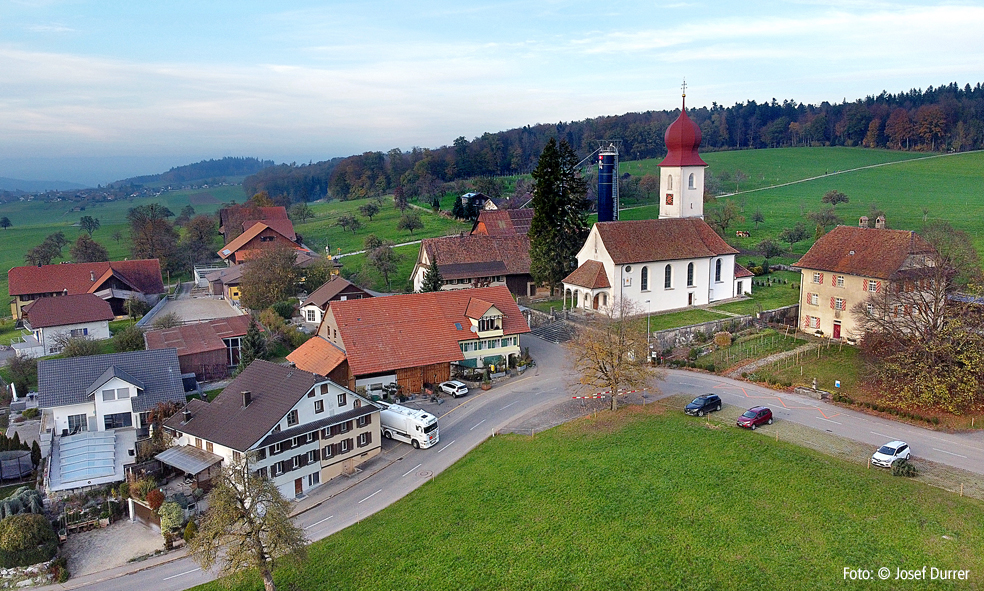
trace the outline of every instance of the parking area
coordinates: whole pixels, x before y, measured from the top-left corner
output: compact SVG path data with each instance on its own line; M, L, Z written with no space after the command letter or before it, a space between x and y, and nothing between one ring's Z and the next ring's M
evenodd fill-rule
M156 315L174 313L183 321L199 322L203 321L242 315L244 311L231 305L228 300L212 296L202 293L198 290L192 290L192 283L183 284L176 299L168 300Z
M73 577L83 576L127 564L131 560L163 549L163 539L160 533L142 524L124 519L107 527L70 535L61 550L68 558L68 567Z

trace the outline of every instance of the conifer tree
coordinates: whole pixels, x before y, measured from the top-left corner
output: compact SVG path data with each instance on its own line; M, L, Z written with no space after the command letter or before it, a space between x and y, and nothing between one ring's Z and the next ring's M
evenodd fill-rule
M255 360L265 358L267 351L267 346L265 337L260 331L255 319L251 318L246 334L242 341L240 352L240 361L237 369L237 373L241 372L251 363Z
M437 262L437 256L436 253L431 257L431 262L424 275L420 291L423 292L432 292L441 291L443 284L443 278L440 273Z

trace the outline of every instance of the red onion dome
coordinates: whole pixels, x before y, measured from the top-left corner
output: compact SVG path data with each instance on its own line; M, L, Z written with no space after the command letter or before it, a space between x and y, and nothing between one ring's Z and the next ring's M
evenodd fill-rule
M668 153L662 162L658 165L662 167L671 166L707 166L706 162L701 159L698 152L702 137L700 129L687 115L684 104L679 116L667 129L664 136L665 143Z

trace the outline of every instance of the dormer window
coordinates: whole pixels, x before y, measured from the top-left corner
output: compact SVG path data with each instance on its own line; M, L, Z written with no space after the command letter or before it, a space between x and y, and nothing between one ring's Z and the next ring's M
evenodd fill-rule
M496 330L501 330L501 316L489 316L479 319L478 324L479 332L482 332Z

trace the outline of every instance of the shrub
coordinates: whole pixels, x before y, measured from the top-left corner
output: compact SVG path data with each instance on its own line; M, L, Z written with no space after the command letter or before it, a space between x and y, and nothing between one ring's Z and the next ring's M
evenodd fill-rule
M145 343L143 335L143 329L134 324L119 331L113 335L113 341L115 352L141 351L145 349Z
M130 484L127 482L122 482L119 487L119 495L120 499L126 499L130 497Z
M58 539L48 520L43 515L29 514L12 515L0 521L0 566L7 568L19 566L27 566L50 560L55 554L57 550Z
M67 567L67 558L64 556L60 556L49 564L49 573L57 583L62 583L67 582L70 577L70 574Z
M150 478L146 478L132 483L129 487L130 496L139 500L146 500L148 493L156 487L156 484L154 480Z
M181 318L176 312L167 312L167 313L155 315L150 325L156 330L174 328L181 325Z
M197 533L197 526L193 520L189 521L185 528L183 536L186 543L190 543Z
M162 531L169 532L173 529L181 526L184 518L184 513L179 504L173 501L166 501L160 507L159 514L161 522L161 527Z
M722 347L729 347L732 343L732 335L726 331L715 333L714 338L714 342L717 346Z
M20 414L26 419L32 419L37 418L40 414L40 410L37 408L27 408Z
M292 318L294 311L294 306L292 302L288 301L275 302L270 308L285 320L289 320Z
M164 494L159 490L155 489L150 491L146 495L146 501L151 510L157 512L161 507L165 500Z
M918 474L915 466L905 459L899 459L892 463L892 472L893 476L908 477L914 477Z

